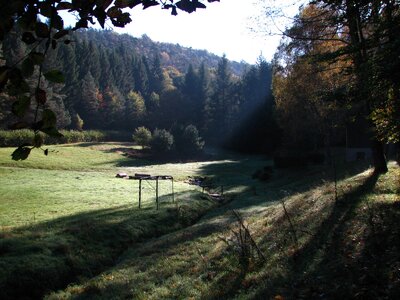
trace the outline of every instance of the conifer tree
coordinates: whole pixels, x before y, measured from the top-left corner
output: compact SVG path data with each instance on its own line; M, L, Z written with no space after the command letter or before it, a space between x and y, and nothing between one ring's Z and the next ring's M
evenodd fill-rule
M99 112L104 106L103 97L98 88L92 75L91 75L89 71L81 81L80 92L79 97L79 101L76 102L75 109L83 118L88 128L99 128L99 126L102 122Z

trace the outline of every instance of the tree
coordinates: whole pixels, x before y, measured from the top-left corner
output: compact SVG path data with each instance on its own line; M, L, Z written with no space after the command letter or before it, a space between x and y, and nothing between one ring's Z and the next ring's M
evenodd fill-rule
M342 44L338 47L330 47L325 45L319 55L314 58L321 62L336 62L342 60L346 60L350 62L346 68L345 72L353 77L347 94L347 105L351 105L353 112L357 115L366 119L369 123L371 147L373 154L373 161L375 172L379 173L388 171L383 150L382 140L378 140L379 126L388 122L392 124L395 117L399 115L399 106L394 104L399 102L399 74L400 60L395 53L399 53L399 36L395 32L399 30L399 18L400 5L398 1L389 0L381 1L329 0L318 0L309 2L319 8L321 13L304 19L302 23L298 23L299 27L295 25L289 30L285 31L284 35L292 40L294 44L301 45L300 49L306 49L317 42L338 42ZM386 134L399 137L399 133L389 129ZM376 112L388 111L388 106L391 113L376 114ZM294 57L300 57L304 54L300 51ZM304 24L309 30L297 30L304 28ZM383 138L385 138L385 130L382 130ZM396 126L389 127L396 131ZM389 72L394 71L394 76Z
M346 28L346 32L348 39L347 45L338 51L333 52L335 57L342 56L344 51L347 52L352 62L352 66L351 70L354 75L353 100L355 103L360 105L360 110L369 121L371 130L375 133L370 139L373 156L374 168L376 173L383 173L387 171L387 166L382 143L376 136L377 125L370 117L376 109L381 109L382 104L388 104L388 92L376 94L375 89L376 86L387 86L387 82L377 74L377 62L387 62L394 60L395 64L399 65L399 61L398 56L392 56L393 51L383 52L383 58L377 53L382 53L381 48L387 49L388 48L399 50L398 41L393 31L399 28L399 17L400 7L398 1L365 1L361 2L353 0L335 1L322 1L316 1L323 7L332 11L336 11L336 13L331 15L329 20L332 26L341 26ZM393 86L398 94L400 80L396 78L389 83L389 86ZM390 57L385 56L390 53Z
M97 127L97 124L101 110L104 106L104 100L102 95L92 76L90 72L86 74L81 83L81 92L79 96L79 100L75 107L76 111L82 112L82 116L85 121L87 127L90 128Z
M275 63L273 83L273 90L276 106L278 122L284 133L283 142L287 154L303 155L316 150L322 146L326 146L328 155L334 129L341 125L340 120L344 120L344 112L342 108L346 102L342 91L346 89L350 77L345 75L344 70L349 65L348 61L325 62L315 58L326 53L326 49L334 50L342 47L342 43L335 40L336 29L327 26L324 17L326 11L314 5L305 7L296 18L292 27L288 29L288 35L310 37L306 40L296 39L283 39L278 51L275 56ZM312 38L317 36L331 36L332 40ZM316 20L311 23L311 19Z
M135 123L143 121L144 116L145 117L146 113L146 109L145 102L143 98L140 93L134 91L130 91L127 97L126 104L125 113L126 111L126 120L128 124L131 123L135 124Z
M26 99L31 98L36 100L32 104L38 112L50 111L46 105L47 99L47 91L41 86L43 70L43 64L50 48L56 49L61 43L70 44L68 36L70 30L65 28L60 12L64 10L77 13L79 17L75 25L72 29L74 31L80 28L87 28L89 23L96 21L104 28L105 22L109 19L114 26L122 27L131 22L130 13L122 10L126 8L133 8L141 4L144 9L153 6L160 5L164 9L170 10L172 15L177 15L178 10L185 11L189 13L195 12L198 8L205 8L205 4L198 0L163 1L159 0L133 0L121 1L117 0L83 1L61 2L57 0L50 0L46 1L36 0L25 1L21 0L15 0L2 4L2 15L0 19L0 41L3 41L16 23L22 29L20 33L21 40L29 46L28 53L21 64L13 64L0 67L0 92L4 91L8 94L17 98L14 106L23 107L16 115L22 117L31 105ZM41 131L54 137L61 136L56 127L56 122L49 123L39 116L46 118L47 114L35 113L33 120L22 127L31 127L37 134ZM14 154L12 159L26 159L34 145L30 146L23 145ZM46 80L58 83L65 81L64 77L57 69L45 74ZM39 66L39 74L35 89L31 92L27 79L33 74L35 66ZM46 18L46 24L38 15ZM213 2L219 0L207 0ZM40 48L40 44L45 46ZM86 70L87 72L96 70ZM96 80L98 80L96 72Z
M205 143L204 142L201 137L200 138L199 132L195 126L190 124L191 125L186 126L183 132L182 137L182 149L184 153L191 154L196 154L202 151L203 148Z
M71 128L80 131L84 130L83 129L84 122L81 118L78 113L73 113L72 115Z
M229 133L232 128L232 113L235 108L235 104L232 100L231 95L233 83L228 61L225 55L224 55L219 62L216 72L215 79L215 84L213 92L205 105L206 123L207 135L216 141L221 141L221 137Z
M165 154L169 152L173 149L174 142L174 138L172 134L168 131L164 129L160 129L162 130L156 128L153 133L153 135L150 144L152 150L157 154Z
M125 98L117 88L113 85L107 87L103 93L103 104L101 108L101 112L103 117L102 120L102 128L110 128L110 127L115 129L122 126L125 120L124 118L121 118L121 116L124 116L124 110L126 106L125 102L126 102Z
M135 143L142 146L142 148L143 150L145 146L149 146L152 139L152 135L150 130L143 126L141 127L136 128L132 137Z

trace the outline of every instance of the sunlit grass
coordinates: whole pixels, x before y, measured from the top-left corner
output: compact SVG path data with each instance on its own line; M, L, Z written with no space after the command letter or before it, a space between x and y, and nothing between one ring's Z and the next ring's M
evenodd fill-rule
M28 159L23 161L15 161L11 160L11 154L16 148L0 148L0 166L27 168L64 170L108 170L128 162L132 164L133 159L129 159L121 155L122 154L105 147L104 150L97 150L95 146L90 146L90 144L79 144L75 145L52 145L47 147L49 150L49 155L45 156L42 150L38 149L33 149Z

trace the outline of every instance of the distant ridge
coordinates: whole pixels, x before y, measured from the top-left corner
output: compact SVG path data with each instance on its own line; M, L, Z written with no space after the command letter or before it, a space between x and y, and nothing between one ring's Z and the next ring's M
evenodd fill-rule
M131 49L134 49L137 55L145 56L150 62L156 54L160 55L162 67L173 67L182 73L186 72L190 64L192 64L194 68L199 68L203 62L209 68L216 68L222 57L204 50L200 50L182 46L178 44L160 42L152 41L146 34L139 38L126 34L120 34L110 30L100 30L91 29L80 31L80 38L85 37L89 41L94 39L99 41L107 47L113 48L117 44L124 44ZM229 63L232 73L237 76L241 76L250 65L245 62L229 61Z

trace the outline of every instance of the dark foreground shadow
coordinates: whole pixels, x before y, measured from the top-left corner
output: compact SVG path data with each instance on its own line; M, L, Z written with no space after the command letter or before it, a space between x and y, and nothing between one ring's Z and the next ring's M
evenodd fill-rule
M397 201L390 205L375 204L365 202L365 196L373 194L379 175L372 173L361 185L334 203L330 213L323 221L317 230L307 242L288 259L289 274L287 278L280 278L269 282L266 288L261 289L254 295L254 299L265 299L281 293L285 299L400 299L400 244L399 240L400 232L399 220L400 216L400 207Z

